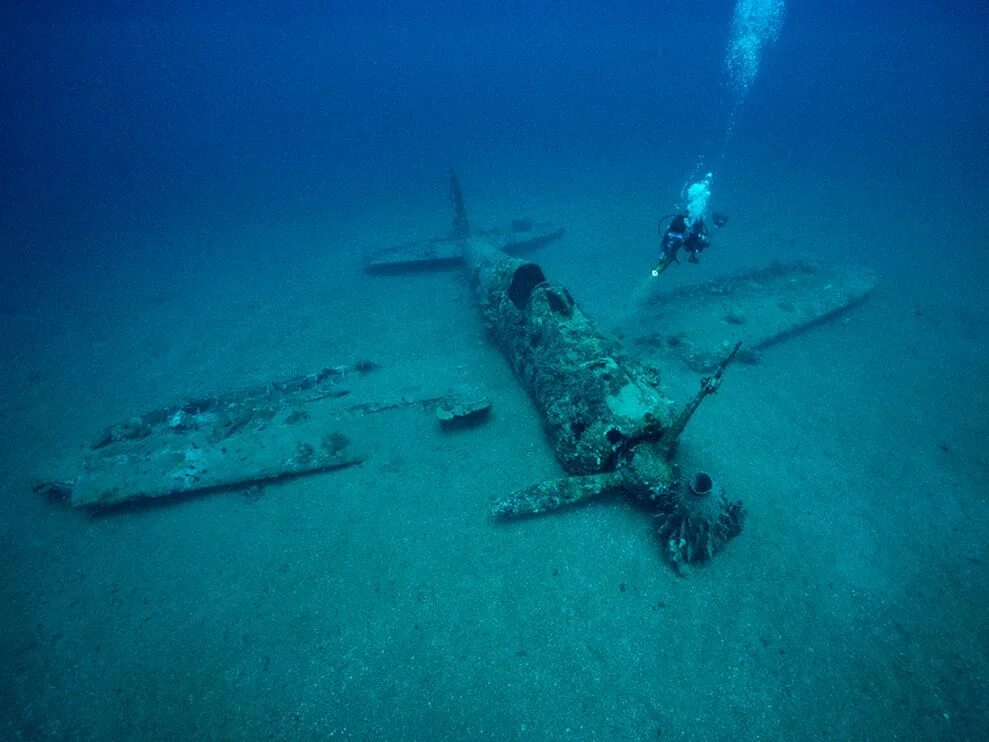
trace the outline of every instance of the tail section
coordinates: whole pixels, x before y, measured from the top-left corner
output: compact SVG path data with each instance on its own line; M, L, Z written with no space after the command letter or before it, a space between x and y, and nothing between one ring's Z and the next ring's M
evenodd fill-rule
M463 199L462 193L456 173L454 169L450 168L449 172L450 176L450 196L454 211L453 229L455 238L466 238L470 236L470 226Z

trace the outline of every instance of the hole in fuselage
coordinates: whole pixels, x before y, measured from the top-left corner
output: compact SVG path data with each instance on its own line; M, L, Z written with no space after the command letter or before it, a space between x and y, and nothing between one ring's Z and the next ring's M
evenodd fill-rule
M540 267L533 263L525 263L514 272L508 291L508 296L517 309L521 310L525 308L535 288L546 281L545 277Z

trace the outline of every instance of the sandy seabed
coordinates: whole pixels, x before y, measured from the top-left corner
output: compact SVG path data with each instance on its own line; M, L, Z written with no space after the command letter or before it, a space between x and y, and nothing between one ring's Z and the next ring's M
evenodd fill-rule
M0 736L10 739L517 739L972 739L989 727L989 575L985 543L989 524L986 307L955 291L949 266L921 278L906 265L874 262L881 286L865 306L766 352L758 365L737 365L690 425L678 457L684 469L704 468L750 511L745 531L713 561L680 578L663 561L649 518L626 503L611 500L544 518L503 525L488 519L489 503L507 491L560 474L533 406L484 332L457 272L371 279L359 272L363 246L405 240L409 217L327 235L293 226L265 238L284 247L249 259L203 261L166 274L125 267L99 285L77 285L34 306L9 308L0 319L2 476ZM30 491L56 458L72 457L108 423L206 391L221 391L361 358L375 359L403 394L438 386L483 385L495 404L486 426L444 434L428 412L398 411L360 468L266 487L261 498L233 492L101 516L71 511ZM636 266L650 266L652 233L621 222L621 204L589 214L580 204L548 205L546 215L569 225L567 238L538 256L548 274L563 281L606 330L628 319L629 298L642 290ZM820 234L750 235L741 216L733 225L735 250L709 251L700 267L681 266L671 280L683 281L761 265L782 250L820 256ZM664 368L669 394L682 401L698 382L688 371ZM494 200L476 205L481 217L505 206ZM424 227L442 229L445 216L431 212ZM640 245L612 260L619 244ZM233 245L244 235L212 236Z

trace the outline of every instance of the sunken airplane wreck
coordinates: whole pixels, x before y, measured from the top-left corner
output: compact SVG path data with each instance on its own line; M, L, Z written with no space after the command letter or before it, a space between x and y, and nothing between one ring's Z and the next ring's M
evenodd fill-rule
M569 476L533 485L497 500L492 513L500 519L535 515L602 496L625 495L654 512L665 555L678 571L691 562L706 561L742 530L745 511L740 501L731 501L704 470L686 478L671 461L681 434L703 399L718 390L726 368L736 357L755 362L759 351L839 314L863 300L875 287L873 274L859 270L822 270L805 263L779 265L653 298L640 314L640 324L668 323L668 335L652 332L635 338L636 343L664 352L663 361L677 359L692 369L710 373L701 379L699 392L678 411L661 392L658 369L623 356L580 308L565 287L549 282L539 264L512 256L491 241L490 233L473 233L455 172L450 172L451 200L454 208L454 229L443 246L456 245L484 322L542 414L555 454ZM379 272L389 253L378 253L369 265L369 272ZM677 316L700 317L699 326L676 326ZM678 312L677 304L710 307L707 311ZM453 264L449 254L435 267ZM746 341L753 345L739 356Z
M543 416L548 437L567 476L508 493L493 504L493 516L506 519L543 513L601 496L625 495L655 514L665 556L679 571L688 563L707 560L741 530L745 512L740 502L729 500L705 471L684 477L671 461L679 438L702 399L716 391L731 360L755 361L759 350L838 314L864 299L874 286L874 277L863 271L820 270L804 264L776 266L657 296L638 312L624 334L649 359L649 364L625 357L597 328L564 287L549 282L538 264L514 256L558 241L564 230L556 224L517 220L502 228L475 230L470 226L456 174L449 173L454 222L451 234L373 253L364 268L374 274L463 267L486 325ZM389 370L365 359L222 394L204 395L109 426L84 452L82 459L64 461L58 478L49 478L35 488L77 507L104 510L137 501L235 490L250 496L273 482L343 470L363 463L366 451L394 426L394 416L433 410L443 432L482 424L491 404L481 389L422 389L396 396ZM674 362L706 374L696 395L679 410L661 392L656 364Z
M569 476L533 485L496 501L492 513L504 518L539 514L601 496L624 495L644 504L659 516L659 531L669 560L679 568L686 563L708 559L742 529L744 511L740 502L729 501L704 472L685 480L670 462L682 432L703 398L717 390L726 367L738 352L739 344L727 352L712 374L703 379L698 394L676 414L671 401L660 393L659 372L615 353L615 344L603 336L565 288L548 281L539 265L494 250L488 241L473 239L456 175L451 171L451 195L455 213L454 222L467 274L485 324L541 412L556 455Z

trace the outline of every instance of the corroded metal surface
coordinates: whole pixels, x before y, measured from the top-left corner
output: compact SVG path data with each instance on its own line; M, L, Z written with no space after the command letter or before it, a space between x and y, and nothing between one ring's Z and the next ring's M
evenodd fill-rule
M367 451L373 450L394 426L393 416L440 407L445 409L463 403L460 395L448 393L395 394L401 375L393 369L369 376L375 365L365 361L327 368L322 371L215 395L203 395L111 425L98 435L91 445L50 465L49 478L35 489L65 500L74 507L109 507L140 500L203 494L227 490L252 491L274 482L338 470L361 464Z
M672 422L672 402L659 392L659 375L628 359L617 357L615 344L601 335L593 321L582 311L565 288L547 281L538 265L469 246L469 276L485 323L541 411L558 460L570 474L587 474L614 468L619 453L631 444L645 440L659 440Z
M469 280L485 324L541 412L557 458L570 476L535 484L501 498L492 507L497 517L535 515L602 496L621 495L631 497L660 516L662 525L676 524L676 542L664 551L674 564L707 559L741 530L743 511L741 503L690 490L670 461L681 433L702 399L716 391L726 367L738 351L737 346L720 361L716 373L702 381L700 392L676 415L672 402L661 393L659 372L622 355L614 342L606 339L565 288L548 280L539 265L506 255L463 231L459 237ZM467 224L458 182L451 173L452 200L463 223ZM675 537L661 533L666 542Z

